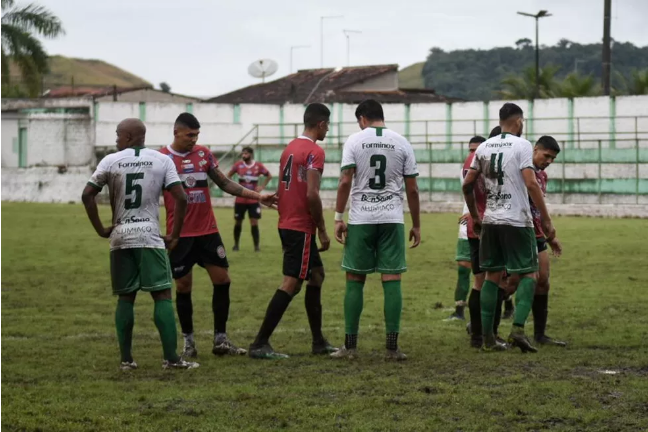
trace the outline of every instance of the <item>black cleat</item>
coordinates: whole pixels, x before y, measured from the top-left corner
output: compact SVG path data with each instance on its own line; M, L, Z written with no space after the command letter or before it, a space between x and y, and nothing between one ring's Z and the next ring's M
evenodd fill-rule
M533 353L537 353L537 348L531 345L531 343L528 339L523 330L517 330L519 331L513 330L508 338L508 342L511 347L517 347L521 349L522 353L530 352Z
M322 355L331 354L338 351L338 348L333 346L325 339L321 340L323 341L313 342L312 347L312 354L317 355Z
M237 251L239 251L239 247L240 246L236 245L231 249L236 252Z
M470 338L470 347L473 348L479 349L482 347L483 343L483 338L480 336L475 336Z
M557 340L545 335L541 335L543 336L535 336L534 338L535 342L541 345L555 346L560 347L566 347L567 343L563 341Z
M260 247L256 246L254 251L256 252L260 252Z
M266 344L261 346L255 346L251 345L249 349L248 354L250 358L259 359L266 359L273 360L286 359L290 357L285 354L278 353L274 351L270 344Z

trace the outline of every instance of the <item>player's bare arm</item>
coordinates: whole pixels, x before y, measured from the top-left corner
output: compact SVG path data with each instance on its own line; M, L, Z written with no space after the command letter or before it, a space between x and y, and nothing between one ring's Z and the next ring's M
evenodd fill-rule
M534 170L530 168L522 169L522 175L530 197L541 214L541 218L542 228L546 236L548 241L553 239L555 236L555 230L545 202L543 194L541 189L537 182Z
M257 192L260 192L264 190L272 179L272 176L270 172L268 172L264 177L264 181L261 185L257 187Z
M409 240L413 242L410 248L416 248L420 243L421 238L420 229L420 212L419 191L416 177L405 177L405 188L409 207L413 225L410 231Z
M223 191L232 195L244 198L257 200L264 205L270 207L276 206L277 200L276 194L259 194L258 192L250 190L233 181L226 176L217 168L213 168L209 170L208 175L217 186Z
M170 187L169 191L172 195L175 203L174 216L175 214L172 233L165 237L164 239L168 249L173 250L176 246L180 237L180 236L184 222L187 206L188 204L187 197L181 184L175 184Z
M234 176L236 172L235 166L232 167L228 173L227 176L228 179L233 179Z
M352 185L354 174L355 176L355 167L353 167L344 169L341 171L336 200L336 216L334 232L335 238L339 243L344 244L347 232L347 228L342 216L346 208Z
M478 178L480 174L476 169L470 169L465 177L462 189L464 196L464 198L470 213L470 215L473 221L475 233L479 235L481 230L481 220L479 216L473 191Z
M101 190L98 188L87 184L82 193L82 201L89 219L98 235L103 238L109 238L114 226L104 227L99 216L98 209L95 198Z
M325 251L329 249L330 245L330 240L327 234L323 213L321 198L320 196L321 172L315 169L309 169L307 172L307 199L310 213L313 220L318 229L318 235L321 245L319 251Z

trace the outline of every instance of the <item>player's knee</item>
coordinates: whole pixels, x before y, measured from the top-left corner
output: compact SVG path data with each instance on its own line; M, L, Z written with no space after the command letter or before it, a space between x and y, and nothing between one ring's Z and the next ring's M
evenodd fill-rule
M191 292L192 290L192 284L191 280L187 280L183 278L179 278L181 279L176 279L176 291L180 293L186 294Z
M536 287L535 293L538 295L545 295L549 293L550 284L548 278L539 278L537 282Z
M164 300L168 300L172 299L171 290L172 289L166 289L164 290L151 292L151 295L154 300L155 301Z
M320 286L322 286L323 283L325 278L325 272L323 267L319 267L312 270L311 275L311 277L309 281L309 285Z

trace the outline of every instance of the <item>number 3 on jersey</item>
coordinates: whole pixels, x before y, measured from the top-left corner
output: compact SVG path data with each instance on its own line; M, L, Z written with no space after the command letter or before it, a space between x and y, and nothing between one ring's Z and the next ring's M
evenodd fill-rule
M387 159L385 155L376 154L371 156L370 161L370 166L375 169L373 177L369 179L369 187L374 190L380 190L384 188L386 183L385 175Z
M496 176L499 185L504 185L504 173L502 167L503 153L492 153L490 160L490 172L492 176ZM497 169L496 166L496 158L497 160Z
M285 185L285 190L289 190L290 184L292 177L292 172L293 154L291 154L288 158L285 166L283 170L282 175L281 181L286 184Z
M126 175L126 187L125 196L131 196L125 199L124 204L125 209L135 209L141 207L142 195L142 185L133 183L136 180L140 180L144 178L144 173L131 173Z

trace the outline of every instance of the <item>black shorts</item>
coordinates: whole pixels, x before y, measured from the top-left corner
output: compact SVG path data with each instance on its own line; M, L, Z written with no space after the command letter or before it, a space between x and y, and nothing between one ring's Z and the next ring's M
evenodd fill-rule
M470 254L472 271L474 275L480 274L484 271L480 267L480 263L479 252L480 242L479 238L469 238L468 240L470 248Z
M226 256L226 252L219 233L213 233L207 235L192 237L184 237L180 238L176 248L171 251L169 255L172 271L172 275L174 279L178 279L186 275L191 272L193 266L197 264L202 267L206 265L212 265L228 269L229 265Z
M323 266L316 242L315 235L298 231L283 229L279 229L279 233L282 244L283 252L283 275L293 277L302 280L309 280L312 268L317 268Z
M538 253L540 253L547 250L548 248L546 238L542 237L538 238L536 238Z
M234 208L234 212L235 220L241 221L245 219L245 213L247 212L250 219L261 219L261 207L258 202L251 204L243 204L235 203Z

